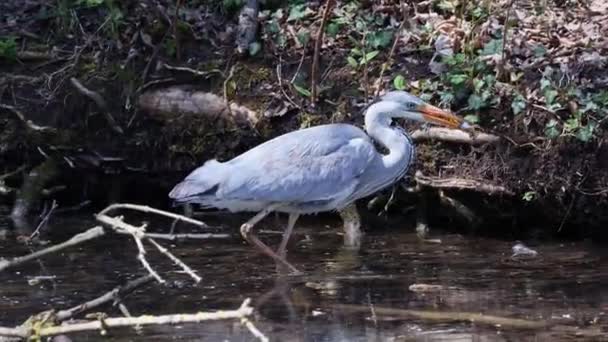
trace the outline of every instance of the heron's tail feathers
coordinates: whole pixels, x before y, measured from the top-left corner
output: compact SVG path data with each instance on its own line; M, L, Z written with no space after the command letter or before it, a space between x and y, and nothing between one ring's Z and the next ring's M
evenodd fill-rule
M177 203L202 203L204 198L214 194L218 189L226 174L222 163L220 163L215 160L210 160L200 167L191 172L185 179L174 187L169 194L169 198L173 199Z

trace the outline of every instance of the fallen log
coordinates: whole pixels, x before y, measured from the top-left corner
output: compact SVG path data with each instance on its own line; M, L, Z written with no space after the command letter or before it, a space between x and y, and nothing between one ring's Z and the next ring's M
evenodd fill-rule
M237 123L242 124L248 124L253 126L258 122L259 118L257 113L243 106L233 103L228 106L225 100L221 97L211 93L199 91L190 90L177 86L167 88L147 91L141 94L138 101L140 108L154 116L167 120L173 119L181 115L205 117L212 121L222 118L229 120L233 120Z

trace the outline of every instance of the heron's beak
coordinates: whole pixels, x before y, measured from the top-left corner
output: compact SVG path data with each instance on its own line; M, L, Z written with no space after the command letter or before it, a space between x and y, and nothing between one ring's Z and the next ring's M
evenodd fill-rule
M451 128L467 128L469 125L461 118L451 113L434 106L427 104L422 104L417 107L418 112L420 112L425 120L433 123Z

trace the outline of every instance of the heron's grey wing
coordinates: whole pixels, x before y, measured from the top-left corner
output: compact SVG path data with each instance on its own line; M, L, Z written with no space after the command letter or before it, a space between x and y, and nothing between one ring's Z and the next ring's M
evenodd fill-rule
M227 163L232 171L232 175L221 184L217 195L221 198L229 199L300 203L314 201L334 200L348 197L357 185L360 176L375 158L376 151L370 139L360 130L352 126L340 125L326 125L328 126L294 132L257 147Z

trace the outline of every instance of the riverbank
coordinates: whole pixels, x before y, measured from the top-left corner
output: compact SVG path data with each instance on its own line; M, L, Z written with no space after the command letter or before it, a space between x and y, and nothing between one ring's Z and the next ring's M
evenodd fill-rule
M51 158L55 166L50 177L34 190L47 189L48 195L34 196L41 204L59 196L73 202L128 200L164 204L163 194L185 173L209 158L228 159L274 136L303 127L330 122L362 123L362 109L378 92L401 88L466 117L483 131L501 137L497 143L476 146L435 140L419 140L416 170L435 180L457 180L454 187L422 186L422 191L396 191L397 201L388 207L388 214L407 214L409 205L419 206L422 197L447 215L430 219L464 226L500 227L521 231L538 230L578 237L605 237L602 227L608 223L608 149L605 144L608 71L606 66L608 11L602 1L580 2L549 1L536 7L511 1L478 4L454 1L426 1L414 4L393 1L352 3L336 2L326 11L326 3L295 1L279 6L270 2L259 7L257 32L253 36L238 24L241 1L195 1L176 4L168 1L63 0L51 3L43 1L5 1L0 6L0 169L3 201L13 202L31 171ZM421 181L412 174L405 184L411 190ZM503 187L505 193L488 193L483 186ZM225 101L247 108L225 109ZM410 132L419 128L415 123L404 123ZM43 205L37 203L29 209L37 214ZM322 25L324 34L317 45L317 33ZM235 50L237 43L246 47L241 55ZM208 104L202 112L195 98ZM464 187L462 181L475 181L474 186ZM157 110L164 102L168 109Z

